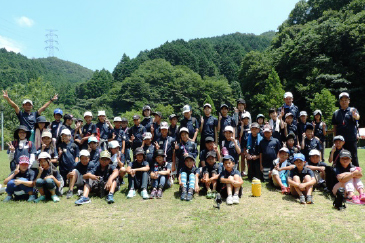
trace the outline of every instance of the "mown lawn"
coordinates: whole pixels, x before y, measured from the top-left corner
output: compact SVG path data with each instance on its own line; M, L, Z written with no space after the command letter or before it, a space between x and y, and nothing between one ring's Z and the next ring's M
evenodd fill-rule
M67 200L64 195L59 203L50 202L35 204L20 202L0 203L0 242L174 242L318 242L365 242L364 224L365 220L365 206L348 205L346 210L340 211L332 209L332 200L328 199L319 191L314 192L315 203L311 205L301 205L293 198L289 196L284 196L277 190L270 188L266 184L262 184L262 196L257 198L251 196L251 185L249 181L245 181L240 205L234 206L222 205L220 210L213 208L213 200L209 200L202 196L196 196L192 202L183 202L178 199L178 188L176 184L164 193L163 199L145 201L139 196L132 199L126 199L125 191L126 185L122 187L122 191L115 194L116 204L109 205L102 199L92 198L92 203L81 206L75 206L74 202L77 198ZM0 152L0 182L10 173L6 153ZM365 150L359 150L360 165L365 166ZM6 197L2 194L0 200Z

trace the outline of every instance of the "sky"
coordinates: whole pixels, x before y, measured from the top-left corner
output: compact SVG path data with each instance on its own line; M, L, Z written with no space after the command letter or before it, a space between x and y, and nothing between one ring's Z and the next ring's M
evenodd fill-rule
M110 0L106 1L94 0L33 1L25 0L12 0L10 1L2 1L0 11L0 48L4 47L9 51L19 52L29 58L41 58L48 57L49 53L45 48L50 42L46 43L48 30L55 30L53 39L58 42L53 45L60 50L54 50L54 55L58 58L76 63L93 70L107 69L112 72L124 53L133 59L140 51L153 49L168 41L183 39L187 41L191 39L218 36L237 32L259 34L271 30L276 30L289 15L298 0L163 0Z

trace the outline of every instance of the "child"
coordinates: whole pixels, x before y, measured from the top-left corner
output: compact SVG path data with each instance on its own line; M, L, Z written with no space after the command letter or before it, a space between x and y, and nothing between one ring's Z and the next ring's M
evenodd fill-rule
M206 163L207 153L211 152L215 152L216 154L217 160L220 161L220 154L218 148L214 142L214 139L211 137L206 137L205 140L205 149L200 151L199 158L200 160L199 167L205 167L206 165Z
M169 162L167 163L172 163L172 159L174 147L175 139L169 136L168 135L168 131L169 127L167 122L162 122L161 125L160 130L161 128L161 136L154 144L156 149L162 149L164 152L164 161Z
M37 116L37 121L34 128L35 132L35 141L34 139L35 147L37 148L41 147L42 141L42 135L44 131L48 131L48 126L50 125L50 121L49 123L44 116L39 116L38 118Z
M314 136L318 138L321 144L322 148L321 152L322 154L322 162L324 159L324 153L325 143L326 129L327 131L326 123L322 121L322 113L320 110L316 110L313 112L314 120L312 123L314 127Z
M230 126L235 127L237 126L234 119L230 116L228 114L229 108L228 110L228 105L224 104L222 104L220 108L220 110L218 122L218 126L217 130L219 131L219 145L221 149L222 147L222 142L224 139L224 130L226 126Z
M122 156L126 155L125 154L126 142L126 136L122 128L121 127L122 123L122 119L119 117L115 117L114 120L114 129L112 129L109 135L109 142L115 140L119 142L119 144L120 150L123 155Z
M220 177L220 183L225 184L225 188L224 186L221 190L221 192L227 192L227 197L226 201L227 205L238 204L239 204L239 193L241 189L243 182L243 181L238 170L234 169L234 159L230 156L228 155L223 157L223 162L224 170L221 172ZM232 195L233 192L233 197Z
M140 122L140 116L138 115L134 115L133 118L134 126L129 129L128 131L130 140L128 141L132 144L131 145L132 150L134 153L137 148L142 146L143 140L143 134L146 133L146 128L141 125Z
M135 190L137 189L141 189L141 195L143 199L149 199L149 196L147 192L148 174L148 172L150 169L148 162L145 159L145 154L143 149L139 147L135 149L134 160L135 158L134 162L129 163L128 167L127 167L126 171L128 174L128 178L129 186L128 184L129 191L127 197L127 198L131 198L135 196L136 194Z
M279 118L276 109L277 108L272 108L270 109L269 110L269 115L271 119L269 120L269 124L272 130L272 136L277 139L281 142L282 142L281 126L282 122L282 116L281 118L282 113L280 113Z
M145 153L146 159L146 160L149 164L149 165L151 168L154 164L153 157L155 148L153 144L152 143L152 137L153 137L151 133L147 132L144 134L143 135L143 145L142 147Z
M290 189L288 185L287 179L289 171L295 167L288 162L289 153L289 149L287 148L281 148L279 151L278 158L273 161L273 164L269 173L269 178L271 178L275 187L280 187L281 189L282 194L286 194L290 192Z
M47 131L44 131L42 135L42 142L40 147L38 147L37 151L37 155L38 155L42 152L47 152L51 157L51 163L56 166L58 165L58 153L56 148L52 142L52 136L51 132ZM33 163L32 169L33 168L37 169L39 166L38 162Z
M297 133L298 131L297 135L298 139L297 139L299 142L302 141L302 134L305 133L305 130L307 122L307 118L308 116L306 111L301 111L300 113L299 122L297 124Z
M248 112L244 112L241 117L242 117L241 125L238 130L240 135L239 136L239 143L242 145L247 138L247 137L250 132L250 127L249 123L250 119L250 115ZM245 151L241 145L241 175L244 176L242 177L247 176L246 169L246 162Z
M9 92L3 90L3 98L9 103L11 107L13 107L19 120L20 125L22 125L26 126L29 131L32 131L36 122L36 118L41 115L41 114L53 101L58 99L58 95L57 94L41 107L38 111L34 112L30 111L33 109L33 103L30 99L26 99L22 102L22 106L24 111L21 111L17 105L9 98L8 93Z
M265 122L264 124L265 118L266 117L262 114L258 114L256 118L256 122L259 124L261 133L263 133Z
M36 187L41 195L41 196L34 200L35 204L41 201L45 201L47 197L51 196L52 199L55 203L60 201L58 195L62 195L61 194L64 182L60 174L57 170L52 164L50 155L46 152L42 152L38 157L39 163L39 170L38 175L36 179Z
M8 157L10 164L10 171L14 171L19 161L19 157L23 155L29 157L30 162L30 166L31 168L35 160L36 150L34 143L32 143L29 139L31 135L31 133L26 126L22 125L21 125L15 130L14 135L14 141L8 143L9 148L7 152L8 153Z
M141 125L142 125L146 128L147 132L151 132L151 127L153 123L153 119L154 118L150 117L151 113L151 109L150 106L146 105L147 106L144 106L142 111L143 119L141 123Z
M190 140L189 139L189 132L187 128L183 127L180 130L180 135L181 141L178 145L176 141L175 144L175 149L173 157L172 171L175 171L175 167L176 168L178 173L183 166L184 164L184 157L188 154L189 154L194 157L194 161L197 156L197 152L198 153L196 144ZM179 162L179 163L176 167L176 159L177 157ZM175 157L176 154L176 158Z
M335 196L337 191L340 187L344 188L348 203L356 204L360 204L365 201L364 185L361 180L362 175L362 171L360 167L355 167L351 162L352 157L350 151L343 149L340 153L339 157L340 157L339 163L337 163L334 169L338 183L334 186L332 191ZM359 193L359 197L354 194L355 188Z
M98 148L98 141L96 137L89 137L88 142L88 150L90 154L90 162L93 162L95 164L99 161L100 157L100 152Z
M224 131L225 139L222 143L223 148L225 148L228 150L228 154L232 156L234 159L235 165L234 169L240 169L238 168L239 162L239 157L241 153L241 149L238 140L235 139L233 130L234 131L233 127L229 126L226 126Z
M217 132L218 122L217 118L213 117L211 114L212 108L211 110L211 106L209 103L205 103L207 104L204 104L203 109L204 114L201 118L201 123L200 128L199 130L201 134L200 143L200 151L204 150L205 148L205 140L208 136L214 139L214 141L217 141Z
M73 169L67 176L68 181L69 179L69 189L67 193L67 199L70 199L73 195L73 190L74 186L78 187L79 188L83 188L84 184L84 180L83 175L87 174L88 173L93 169L95 165L94 162L90 161L90 154L88 150L81 150L80 153L80 162L76 164L75 169Z
M56 146L56 142L58 141L58 137L60 136L62 128L63 123L62 123L61 119L63 115L63 111L61 109L57 108L58 109L55 109L53 114L55 119L56 120L52 122L50 126L51 127L52 139L55 146Z
M314 131L313 133L314 128L312 124L308 123L306 126L305 135L304 133L302 137L301 150L304 155L305 155L306 161L309 161L309 154L310 150L315 149L321 151L322 149L320 142L317 138L314 137Z
M120 151L119 145L118 141L115 140L108 143L110 144L108 145L110 153L111 153L111 162L119 171L119 182L122 182L125 174L126 174L126 170L124 167L125 161L124 156Z
M296 145L298 144L297 137L297 127L294 123L293 125L293 119L294 117L292 113L286 113L285 118L285 123L284 121L282 127L284 127L284 131L285 137L289 134L291 133L295 134L294 144Z
M207 191L206 198L209 199L215 198L216 196L217 181L220 173L221 173L221 169L218 163L216 163L217 154L213 151L209 151L206 156L206 165L203 167L202 172L202 177L201 181L205 186Z
M152 199L156 197L157 199L161 199L163 194L163 190L171 187L171 182L169 179L171 172L171 163L165 162L164 157L165 159L165 155L163 149L159 149L155 151L154 156L154 166L150 168L150 173L152 188L152 190L150 194L150 198Z
M62 143L58 146L59 153L58 151L59 161L59 170L62 177L64 182L66 182L68 178L68 174L74 169L76 165L79 161L79 149L77 145L73 143L71 143L71 134L70 130L66 129L65 129L61 131L61 135Z
M295 138L296 138L295 134L291 133L287 135L286 140L285 146L288 148L289 152L289 156L287 160L289 163L293 165L294 163L294 154L299 153L300 151L300 147L297 145L295 145Z
M184 156L184 166L181 167L179 172L179 176L178 178L181 191L181 192L180 200L191 201L193 198L194 191L199 193L198 179L197 181L196 175L198 172L197 168L195 166L195 158L192 154L188 154Z
M263 177L265 181L269 179L269 172L271 169L273 161L277 158L277 155L281 147L281 143L276 139L272 137L272 133L271 128L269 125L265 125L263 132L264 132L264 139L260 142L259 146L260 158L260 168L263 173Z
M300 153L294 155L294 160L295 168L291 170L288 178L288 182L290 186L290 191L293 196L299 195L299 199L301 204L305 204L305 203L309 204L313 203L312 194L313 186L316 182L313 172L308 168L305 167L305 156ZM305 197L306 194L306 199Z
M255 122L251 124L250 132L247 137L242 144L242 148L244 152L245 156L247 160L248 170L248 178L250 181L254 177L260 179L262 179L262 173L260 167L260 160L259 145L261 141L263 138L260 133L260 128L258 123L256 122Z
M198 134L199 128L199 124L196 118L194 117L192 117L192 113L191 109L189 105L185 105L183 108L183 113L184 117L182 121L181 119L180 126L180 127L184 127L188 129L189 140L190 140L195 143Z
M321 159L321 152L318 150L314 149L309 152L310 162L309 160L306 166L306 167L312 170L314 174L316 181L315 185L313 186L326 190L325 174L326 163L322 162Z
M92 120L93 116L91 112L88 111L84 113L84 118L86 123L82 128L82 132L81 136L82 138L80 142L82 150L83 149L88 149L88 145L87 142L89 137L98 135L97 134L97 132L96 125L92 123Z
M178 141L178 137L179 125L177 125L178 119L178 118L176 114L173 114L169 116L169 120L171 124L170 125L168 129L168 136L172 137L175 141Z
M76 123L75 126L74 134L73 139L74 137L74 141L79 147L79 149L82 149L82 145L81 142L82 138L82 134L83 120L80 118L78 118Z
M336 165L339 161L339 155L340 153L343 149L344 143L345 145L345 140L343 136L339 135L333 138L334 143L331 150L329 159L329 163L333 163L333 167L337 166Z
M106 114L105 111L98 111L98 123L96 124L97 134L99 134L100 141L99 142L101 149L102 150L106 150L109 136L109 133L112 131L113 127L109 120L106 118Z
M160 128L162 120L162 113L160 112L155 112L151 114L155 115L154 116L154 121L151 127L152 141L154 142L161 137L161 132Z
M119 173L117 168L112 164L110 163L111 154L107 151L102 151L100 154L100 158L99 162L95 165L91 171L83 175L83 179L85 180L84 190L83 191L83 195L80 199L75 202L76 205L80 205L92 202L89 197L89 193L93 191L97 192L102 199L106 193L107 194L106 198L105 198L108 204L114 203L114 199L113 195L118 186L118 180L117 178Z
M13 194L15 200L25 199L29 202L34 202L35 198L33 187L34 187L35 172L29 169L29 158L23 155L19 157L19 162L15 169L4 181L4 185L7 185L6 190L8 196L4 200L5 203L13 199Z

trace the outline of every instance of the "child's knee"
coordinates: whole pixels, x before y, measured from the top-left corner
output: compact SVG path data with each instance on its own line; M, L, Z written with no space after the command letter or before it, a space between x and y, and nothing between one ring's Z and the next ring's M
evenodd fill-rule
M303 178L303 182L307 182L311 181L311 176L310 175L307 175Z
M293 180L296 182L301 182L300 179L300 177L296 175L293 177Z
M55 189L55 184L53 179L49 178L45 180L46 188L52 190L50 189Z
M16 180L13 179L11 180L7 183L7 187L15 187L16 186L14 181Z
M40 178L36 180L36 187L39 188L43 187L44 181L44 180Z

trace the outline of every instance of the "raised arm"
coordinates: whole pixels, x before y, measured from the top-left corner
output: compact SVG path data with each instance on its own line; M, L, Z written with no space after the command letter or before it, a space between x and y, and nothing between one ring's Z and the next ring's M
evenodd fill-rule
M9 103L11 107L13 107L17 115L18 113L19 115L20 110L18 106L9 98L8 93L6 90L3 90L3 98Z
M55 94L53 98L52 98L47 102L38 110L38 114L41 115L41 114L53 101L58 99L58 94Z

